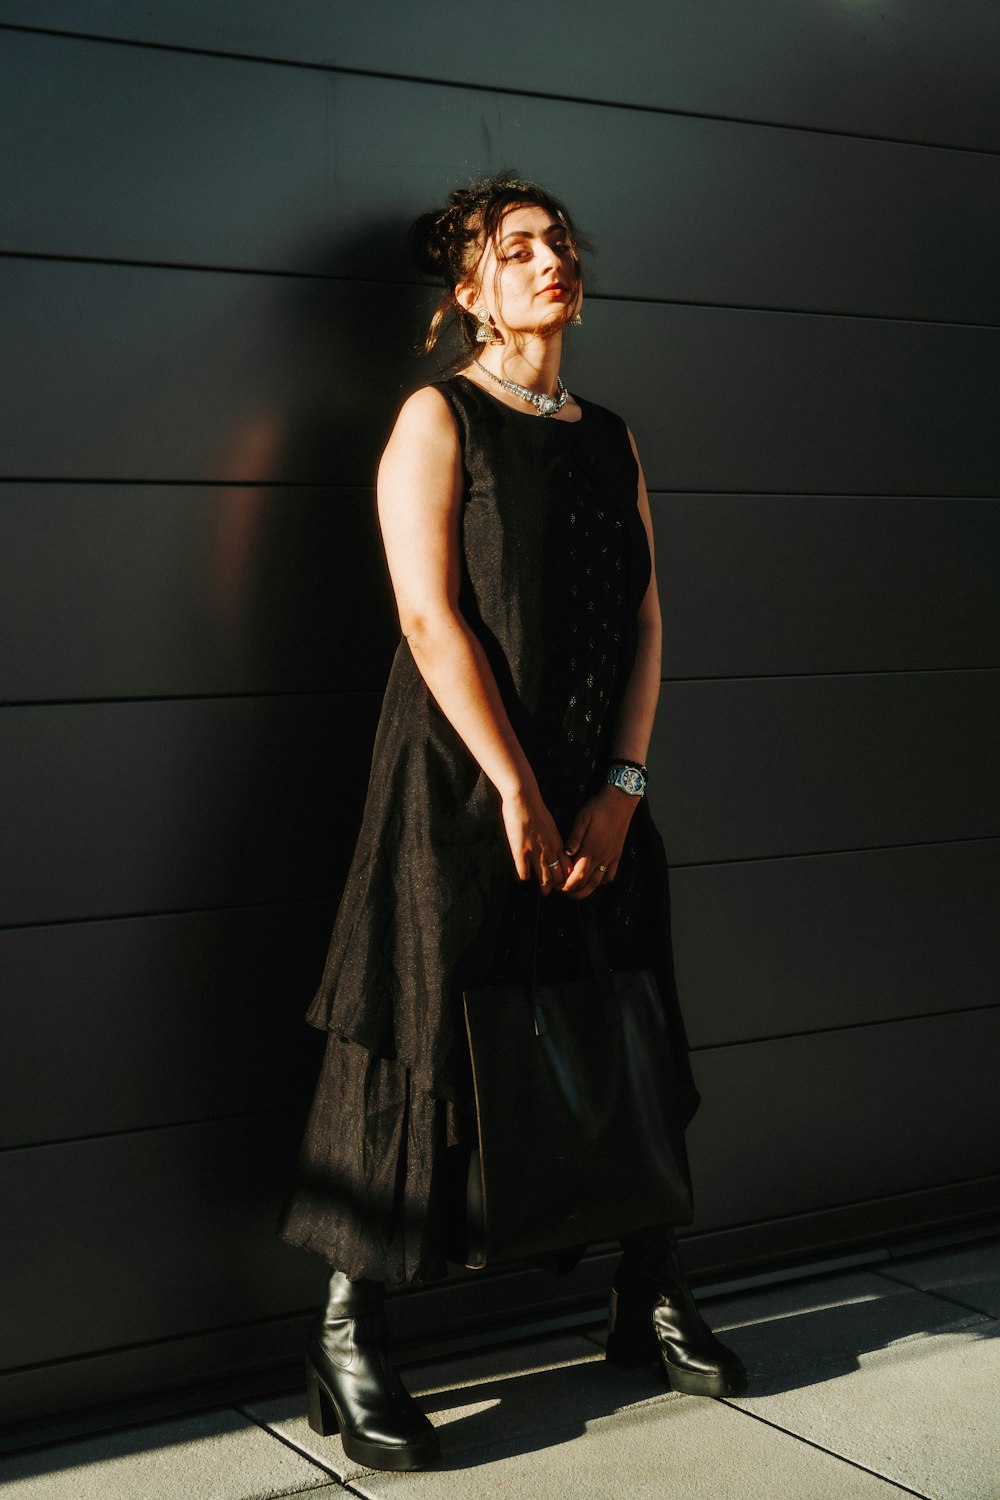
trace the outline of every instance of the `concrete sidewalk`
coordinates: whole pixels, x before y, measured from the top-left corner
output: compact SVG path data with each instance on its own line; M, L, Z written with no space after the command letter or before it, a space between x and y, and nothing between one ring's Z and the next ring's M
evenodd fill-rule
M905 1257L705 1303L708 1319L748 1362L751 1395L725 1403L669 1394L650 1372L621 1372L605 1365L598 1326L413 1368L405 1376L442 1433L445 1467L428 1474L391 1475L362 1470L345 1459L338 1439L319 1439L306 1426L303 1393L124 1430L0 1459L0 1494L8 1500L254 1500L300 1494L402 1500L528 1500L556 1496L675 1500L882 1500L912 1494L932 1500L1000 1500L1000 1239Z

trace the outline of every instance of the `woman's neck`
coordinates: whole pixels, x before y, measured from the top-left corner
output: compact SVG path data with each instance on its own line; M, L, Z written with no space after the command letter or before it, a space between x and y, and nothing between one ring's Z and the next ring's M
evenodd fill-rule
M477 356L478 361L495 375L515 382L538 394L555 395L557 388L561 356L562 330L550 337L529 336L522 344L487 345Z

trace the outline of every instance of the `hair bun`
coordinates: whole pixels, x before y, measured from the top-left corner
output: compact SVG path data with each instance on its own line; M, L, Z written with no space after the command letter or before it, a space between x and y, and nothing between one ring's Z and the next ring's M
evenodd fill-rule
M448 257L447 235L445 230L450 214L450 210L432 211L419 215L410 227L406 241L408 251L413 262L419 271L440 279L445 275Z

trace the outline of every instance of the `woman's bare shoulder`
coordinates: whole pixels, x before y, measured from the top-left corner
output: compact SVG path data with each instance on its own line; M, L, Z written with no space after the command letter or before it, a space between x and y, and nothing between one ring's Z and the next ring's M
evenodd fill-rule
M453 414L443 393L431 384L417 389L406 398L399 411L380 463L380 474L398 461L409 465L420 458L433 465L445 464L450 468L456 464L460 449L459 437Z
M457 439L454 417L445 395L437 386L431 384L420 387L411 393L403 403L397 416L394 432L404 431L408 436L418 437L425 434L428 438Z
M457 489L461 458L461 445L453 414L443 392L428 384L408 396L400 409L379 465L379 492L396 483L400 484L411 496L418 487L436 493L445 489L449 495Z

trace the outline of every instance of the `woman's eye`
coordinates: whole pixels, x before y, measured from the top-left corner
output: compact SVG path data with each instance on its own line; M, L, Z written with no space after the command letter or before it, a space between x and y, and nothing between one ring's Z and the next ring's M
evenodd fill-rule
M501 256L502 264L514 260L524 262L532 258L533 251L527 246ZM562 256L571 256L575 254L572 244L568 241L552 242L552 248Z

